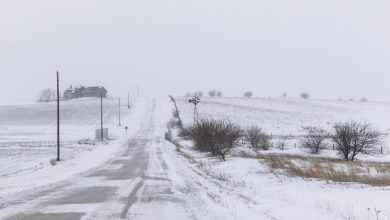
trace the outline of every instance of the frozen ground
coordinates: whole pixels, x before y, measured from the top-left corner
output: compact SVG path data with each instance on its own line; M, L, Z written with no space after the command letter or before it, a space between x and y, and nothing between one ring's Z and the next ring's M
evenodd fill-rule
M388 204L390 196L390 187L375 187L366 185L350 183L335 183L331 181L324 181L292 177L271 169L263 161L256 159L245 158L238 156L230 156L226 162L205 155L194 150L191 142L180 140L182 146L180 150L194 168L201 170L203 174L211 178L219 180L224 187L231 187L230 190L247 199L247 202L229 199L228 192L222 192L216 194L218 202L229 208L233 219L382 219L390 219L390 208ZM203 98L199 106L200 117L224 118L237 123L244 127L255 125L261 126L266 132L271 133L277 140L279 136L294 136L286 141L287 146L283 151L277 148L278 140L274 142L274 149L261 153L274 154L289 154L310 155L307 151L293 144L300 142L294 137L302 134L302 126L320 126L329 129L334 123L352 119L371 123L385 133L389 132L390 124L390 103L354 102L348 102L267 98L224 98L220 99L212 98ZM189 125L193 119L193 106L185 99L179 97L178 102L184 124ZM364 156L359 158L366 160L379 160L389 162L388 141L384 145L384 155ZM326 157L337 157L336 152L331 149L327 149L319 156ZM249 147L240 145L234 149L232 153L236 154L243 151L250 152Z
M103 150L113 146L118 146L118 153L101 165L93 164L94 168L84 172L72 175L60 183L47 185L39 190L29 190L3 203L0 207L0 219L145 219L149 220L160 219L225 219L230 220L240 219L249 220L253 219L288 220L302 219L327 220L331 219L382 220L390 220L390 209L388 204L390 196L389 187L374 187L360 184L338 183L286 176L273 171L259 160L233 156L229 156L227 161L223 162L193 150L192 144L187 141L181 141L182 146L178 147L165 141L166 122L170 119L173 106L166 98L160 101L146 100L134 104L133 112L127 117L132 124L133 133L128 136L128 144L122 145L111 144L99 147L102 151L95 155L104 155L108 153ZM226 117L230 115L235 120L252 124L260 119L271 129L278 119L269 114L269 122L258 113L257 107L247 112L246 100L234 99L236 108L221 110L210 106L226 106L221 103L230 99L221 99L218 104L209 99L210 104L203 102L202 114ZM79 158L87 164L93 163L96 150L79 154L84 156ZM191 106L187 106L184 101L180 104L187 124L191 121ZM62 169L60 164L52 167L61 173L71 169L72 163L64 164ZM296 125L291 120L290 125L299 131L301 124ZM299 109L295 112L303 118L307 118ZM299 105L305 105L298 100L289 100ZM314 118L315 113L308 112L310 120ZM37 172L28 178L40 178ZM360 111L356 107L354 111L358 116ZM349 115L346 107L342 114ZM289 108L279 110L287 113ZM278 111L278 108L274 106L272 111ZM327 110L322 110L323 114L327 114ZM310 108L310 101L305 104ZM284 105L281 100L280 107ZM253 116L253 121L248 117Z

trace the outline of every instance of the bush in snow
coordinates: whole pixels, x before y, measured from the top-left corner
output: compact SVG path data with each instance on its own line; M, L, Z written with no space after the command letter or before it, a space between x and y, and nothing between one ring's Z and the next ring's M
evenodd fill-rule
M300 94L301 98L305 99L309 99L310 98L310 94L309 94L305 92L303 92L302 94L301 92L301 96Z
M193 93L193 95L199 97L200 99L203 95L203 92L201 91L197 91Z
M169 130L165 132L165 140L170 141L172 141L172 134L171 130Z
M52 102L56 101L57 97L56 90L54 89L49 88L42 90L39 96L37 101L40 102Z
M231 149L236 141L242 136L241 128L239 126L232 123L228 121L222 120L206 119L202 119L187 130L190 138L194 143L198 150L205 152L211 152L213 156L217 156L224 160L226 155Z
M171 120L167 122L167 127L168 129L172 129L176 127L177 126L179 126L179 123L177 119L174 118L172 119Z
M209 96L211 97L215 97L217 95L217 91L215 90L210 90L208 93Z
M302 139L301 140L301 145L306 148L310 150L312 154L319 154L322 149L325 148L326 144L325 141L327 137L327 133L325 130L315 127L305 127L304 129L306 133Z
M370 154L375 147L376 146L382 143L382 136L379 131L373 128L370 124L366 123L360 123L353 121L348 122L340 123L334 126L334 131L330 136L333 141L336 145L340 154L342 155L345 160L350 161L354 161L357 155L362 153L365 154Z
M246 139L250 142L252 148L256 151L259 149L268 150L270 147L270 141L271 137L261 130L262 129L256 126L252 126L252 127L246 129L245 131L245 135Z
M253 96L253 93L250 91L248 91L244 93L244 97L249 98Z
M217 97L221 98L222 96L222 92L220 91L218 91L216 95L217 95Z

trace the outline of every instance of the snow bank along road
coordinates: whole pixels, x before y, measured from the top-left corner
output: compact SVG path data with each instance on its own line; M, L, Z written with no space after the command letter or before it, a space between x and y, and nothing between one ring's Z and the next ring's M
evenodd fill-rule
M113 159L90 173L84 174L53 188L48 188L34 195L29 195L21 202L16 202L0 208L0 219L38 219L42 220L47 219L201 219L219 219L223 217L218 214L219 209L213 207L213 203L209 198L205 189L205 185L195 172L188 165L186 160L177 156L174 146L169 144L164 140L165 124L166 120L170 115L170 102L163 105L158 101L151 100L148 106L149 111L138 131L132 136L127 148L120 156Z

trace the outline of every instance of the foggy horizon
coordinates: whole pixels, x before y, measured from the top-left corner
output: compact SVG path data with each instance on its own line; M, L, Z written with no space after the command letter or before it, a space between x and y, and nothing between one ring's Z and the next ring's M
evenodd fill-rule
M224 96L241 96L246 91L253 91L255 97L280 97L285 91L289 97L299 97L301 92L308 92L313 99L358 99L365 97L374 101L390 101L387 82L390 68L390 31L388 27L390 3L385 1L340 1L314 2L305 0L273 2L247 0L238 2L232 1L207 1L185 2L174 0L162 2L156 1L61 1L3 1L0 8L0 76L0 102L15 101L35 101L43 88L55 88L55 71L60 70L61 92L71 85L106 86L109 96L126 97L128 88L132 92L133 85L138 85L142 95L150 97L172 94L182 96L189 92L201 90L206 94L211 89L221 90Z

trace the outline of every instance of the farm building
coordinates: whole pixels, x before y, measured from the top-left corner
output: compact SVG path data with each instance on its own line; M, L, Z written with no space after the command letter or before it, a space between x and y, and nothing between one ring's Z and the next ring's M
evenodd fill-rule
M100 97L102 94L104 98L107 97L107 90L103 87L99 86L89 87L79 86L81 87L74 87L70 86L70 88L66 89L64 92L64 96L63 96L65 100L67 99L71 99L87 97Z

